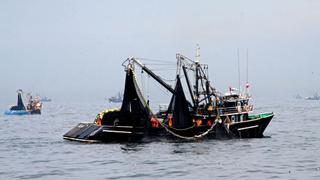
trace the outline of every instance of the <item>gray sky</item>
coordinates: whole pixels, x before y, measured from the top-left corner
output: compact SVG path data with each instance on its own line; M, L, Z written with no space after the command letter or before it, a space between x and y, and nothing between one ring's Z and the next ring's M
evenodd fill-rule
M85 100L97 100L114 94L123 89L124 81L124 73L120 63L130 56L143 57L175 61L175 53L179 52L193 58L195 54L196 44L200 44L202 62L209 64L211 78L214 84L219 90L225 91L229 85L237 86L237 47L240 51L242 81L245 81L245 69L246 49L249 48L249 80L252 85L252 91L256 97L267 96L290 96L296 93L304 95L310 95L315 91L320 91L320 1L314 0L266 0L262 1L236 0L221 1L213 0L200 1L182 0L178 1L166 0L157 1L153 0L128 1L116 0L112 1L98 0L94 1L76 0L56 0L52 1L40 0L0 0L0 100L7 101L15 101L16 89L20 88L49 96L58 99L74 100L74 97Z

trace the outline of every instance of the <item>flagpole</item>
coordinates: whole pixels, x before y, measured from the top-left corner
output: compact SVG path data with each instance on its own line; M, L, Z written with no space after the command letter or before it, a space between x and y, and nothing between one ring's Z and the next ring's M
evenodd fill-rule
M248 95L248 87L249 89L248 85L249 87L248 76L248 70L249 66L248 62L249 64L249 59L248 55L249 55L248 49L247 47L246 56L246 67L247 65L246 70L246 95Z
M241 93L241 87L240 80L241 82L240 75L240 62L239 51L239 47L237 50L238 65L238 84L239 90L238 88L239 93L239 97Z

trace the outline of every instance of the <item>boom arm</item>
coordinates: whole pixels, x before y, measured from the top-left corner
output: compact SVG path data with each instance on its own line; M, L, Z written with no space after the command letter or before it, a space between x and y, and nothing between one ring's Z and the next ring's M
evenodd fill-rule
M192 90L188 75L186 69L187 68L183 65L182 67L186 80L188 87L189 92L193 103L195 105L196 104L194 96Z
M158 76L154 73L148 68L146 66L136 59L132 57L129 60L133 61L135 63L141 67L142 69L143 70L152 77L163 86L169 91L173 94L175 94L175 92L173 88L165 82Z

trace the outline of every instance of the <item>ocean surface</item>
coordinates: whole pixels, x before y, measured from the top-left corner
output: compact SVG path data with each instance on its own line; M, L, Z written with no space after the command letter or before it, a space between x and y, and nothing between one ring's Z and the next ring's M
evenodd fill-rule
M244 179L320 179L320 101L311 101L290 99L286 100L272 99L274 100L258 100L254 101L255 112L274 112L275 116L264 133L266 138L255 139L207 140L190 143L179 143L157 142L141 144L87 144L63 140L62 135L78 123L85 121L92 121L98 112L112 105L103 102L91 103L66 103L52 102L44 103L42 115L16 116L4 116L3 112L8 108L9 104L0 104L1 113L0 118L0 179L123 179Z

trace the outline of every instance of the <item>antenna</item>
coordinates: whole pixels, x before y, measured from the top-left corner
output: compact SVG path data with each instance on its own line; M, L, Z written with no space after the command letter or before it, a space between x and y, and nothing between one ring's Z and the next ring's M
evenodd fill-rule
M195 104L198 105L199 101L199 96L200 98L199 91L199 67L200 55L200 51L199 53L200 49L199 44L197 44L196 56L194 57L196 57L195 64Z
M249 87L249 83L248 78L249 78L248 74L249 70L249 51L247 47L246 54L246 77L245 92L247 97L249 97L249 90L248 92Z
M200 59L200 48L198 43L197 46L196 54L195 58L196 56L196 61L194 62L199 63Z
M179 53L176 54L177 64L176 75L179 75L180 77L180 69L182 64L181 60L180 55Z
M248 73L249 63L248 65L249 61L249 52L247 47L246 56L246 66L247 64L246 71L247 69L246 76L246 83L248 83Z
M239 92L239 94L240 96L241 88L240 82L241 84L240 80L241 82L240 75L240 61L239 48L237 50L238 67L238 85L239 91L238 89Z
M248 77L248 73L249 63L248 65L249 61L249 52L247 47L246 54L246 83L245 87L246 91L245 89L247 97L248 95L248 90L249 86Z

